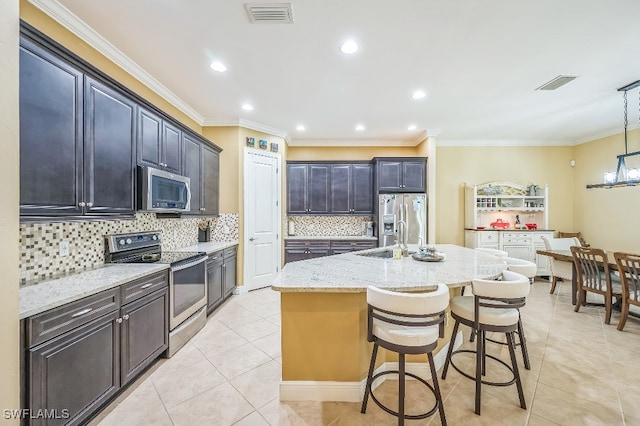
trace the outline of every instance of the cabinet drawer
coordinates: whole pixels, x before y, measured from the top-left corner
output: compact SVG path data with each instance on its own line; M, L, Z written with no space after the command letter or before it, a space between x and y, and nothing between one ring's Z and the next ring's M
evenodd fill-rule
M341 250L345 249L349 249L355 251L363 250L367 249L376 248L378 243L375 241L331 241L331 248Z
M232 246L234 247L225 248L224 251L224 256L225 258L236 255L237 253L237 246Z
M330 249L330 240L289 240L285 242L285 249L299 249L303 248L324 249Z
M32 317L28 318L27 323L28 342L31 347L55 337L97 318L120 308L120 288L116 287L65 305Z
M479 238L478 236L479 243L497 243L498 241L498 232L484 231L483 232L479 232Z
M129 303L155 291L162 289L168 286L167 272L162 272L150 276L144 277L121 286L122 305L123 304Z
M216 267L223 263L224 252L225 251L222 250L212 253L208 256L207 264L207 268Z

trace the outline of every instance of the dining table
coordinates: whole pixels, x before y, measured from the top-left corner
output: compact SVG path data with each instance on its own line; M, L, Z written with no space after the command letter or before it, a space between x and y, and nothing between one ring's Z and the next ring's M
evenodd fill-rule
M571 262L572 266L571 300L574 306L577 302L577 291L578 287L577 280L577 273L573 256L570 250L554 250L540 249L535 252L539 255L548 256L560 261L564 261ZM607 257L607 263L610 271L617 271L618 268L612 251L606 251ZM605 265L598 263L603 267Z

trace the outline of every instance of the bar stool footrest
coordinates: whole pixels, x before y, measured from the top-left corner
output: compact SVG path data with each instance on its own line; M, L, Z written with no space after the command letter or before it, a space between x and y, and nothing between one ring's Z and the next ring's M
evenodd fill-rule
M405 371L405 375L413 378L419 381L428 387L434 396L435 400L435 405L428 411L422 414L412 415L405 414L403 418L411 420L423 419L432 416L438 409L438 403L434 387L422 378L414 374ZM399 413L388 408L377 399L372 388L370 391L370 395L373 401L384 411L396 417L399 417ZM399 370L394 370L390 371L385 371L377 374L372 377L371 382L372 383L379 377L388 374L399 374Z
M513 378L506 382L493 382L485 380L481 380L481 383L492 386L509 386L516 383L516 378L512 367L502 360L492 355L487 354L486 357L494 360L501 364L506 368L513 374ZM463 371L455 365L454 359L454 355L461 353L467 353L478 354L475 350L466 350L456 350L451 353L450 364L456 371L465 377L475 382L476 378Z

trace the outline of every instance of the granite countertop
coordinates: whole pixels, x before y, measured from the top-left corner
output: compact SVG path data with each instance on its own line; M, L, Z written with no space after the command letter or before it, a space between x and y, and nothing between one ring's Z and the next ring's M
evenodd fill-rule
M284 240L372 240L377 241L379 237L357 236L337 236L333 235L325 236L301 236L297 235L295 236L284 236Z
M180 252L192 252L194 251L205 252L208 254L233 246L238 245L238 241L220 242L201 242L194 245L174 250Z
M523 229L516 229L512 228L504 229L494 229L490 227L488 227L483 229L473 228L465 228L465 230L476 231L489 231L510 232L553 232L556 230L554 229L541 229L539 228L535 230Z
M445 253L446 259L441 262L428 262L416 261L409 256L399 259L367 257L356 254L389 250L391 247L373 249L289 263L285 266L272 284L274 290L284 292L365 292L367 286L371 285L391 290L419 290L427 288L437 283L444 283L451 287L458 287L470 284L473 278L493 279L507 268L506 263L491 255L455 245L434 245L437 251ZM417 250L417 245L409 245L409 250Z
M151 263L153 264L133 263L129 264L106 264L97 268L72 274L64 277L43 281L39 283L21 287L19 291L19 318L23 319L100 292L169 268L169 264ZM199 251L209 254L219 250L237 245L237 241L229 242L215 242L199 243L195 245L173 250L182 252Z
M19 291L19 319L23 319L103 291L123 284L156 272L168 269L169 265L165 264L153 263L155 264L107 264L98 268L77 273L57 279L48 280L35 284L21 287Z

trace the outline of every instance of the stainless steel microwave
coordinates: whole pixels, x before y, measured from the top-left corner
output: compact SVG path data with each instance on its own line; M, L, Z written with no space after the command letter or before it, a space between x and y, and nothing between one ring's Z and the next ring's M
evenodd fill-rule
M138 206L139 210L148 211L174 213L189 211L190 207L191 194L190 189L190 178L147 166L140 166L138 169Z

